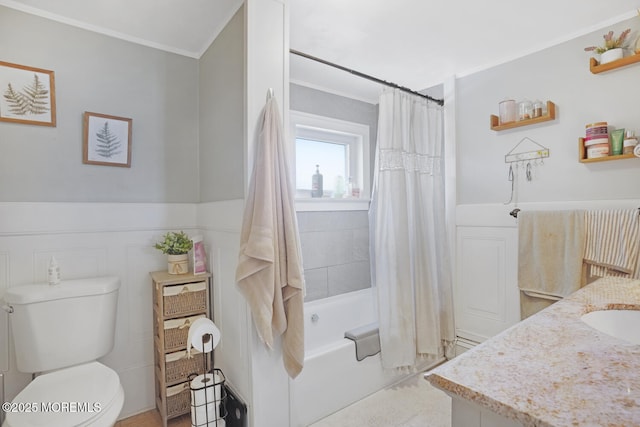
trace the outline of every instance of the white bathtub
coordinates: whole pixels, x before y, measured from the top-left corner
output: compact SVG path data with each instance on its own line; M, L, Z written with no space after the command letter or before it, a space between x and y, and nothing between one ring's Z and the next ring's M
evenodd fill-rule
M359 362L356 359L354 342L343 337L345 331L377 321L374 312L372 288L305 303L304 311L305 319L305 363L301 374L294 380L290 380L290 418L292 427L304 427L365 397L370 394L396 382L401 378L397 374L383 371L379 355L368 357Z

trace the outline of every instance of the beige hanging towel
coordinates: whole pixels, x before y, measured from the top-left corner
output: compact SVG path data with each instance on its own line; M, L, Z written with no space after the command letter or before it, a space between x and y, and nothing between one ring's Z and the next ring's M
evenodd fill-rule
M236 280L239 288L249 304L258 335L270 349L274 347L274 339L282 334L283 356L285 369L291 378L295 378L302 370L304 358L304 335L303 312L304 284L303 268L292 186L289 181L289 172L276 99L272 96L267 102L261 117L260 130L254 165L244 212L241 233L239 261L236 272Z
M638 273L636 270L640 251L640 222L638 209L626 209L624 210L591 210L586 212L586 221L587 233L584 262L590 266L590 275L599 277L610 276L637 277Z
M521 211L518 215L518 285L521 291L521 319L525 318L579 289L582 281L582 260L585 242L585 229L584 210L566 211Z

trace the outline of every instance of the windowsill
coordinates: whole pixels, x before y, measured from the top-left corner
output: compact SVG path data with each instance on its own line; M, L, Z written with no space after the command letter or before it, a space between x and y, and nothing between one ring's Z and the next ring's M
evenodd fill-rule
M319 198L317 199L296 199L295 201L296 211L300 212L313 211L346 211L369 210L370 199L361 199L341 199Z

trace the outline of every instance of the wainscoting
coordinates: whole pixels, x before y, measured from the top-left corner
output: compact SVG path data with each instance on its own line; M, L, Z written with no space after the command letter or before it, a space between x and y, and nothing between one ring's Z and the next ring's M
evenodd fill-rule
M517 206L498 204L475 204L473 205L458 205L456 209L456 238L455 287L454 291L456 332L459 342L457 353L462 352L506 329L520 320L519 296L517 270L518 266L518 221L509 213ZM619 209L640 208L640 199L623 200L573 201L552 202L520 203L517 208L524 210Z
M70 203L0 203L0 298L7 287L47 281L46 269L52 255L59 263L62 279L107 275L119 276L121 283L119 294L115 345L113 351L101 360L119 373L126 397L121 416L125 417L154 407L152 301L150 271L166 269L166 257L152 246L166 230L182 230L195 235L196 204ZM0 311L0 370L5 373L5 399L10 400L30 381L30 375L16 371L12 343L8 335L8 316L5 311Z

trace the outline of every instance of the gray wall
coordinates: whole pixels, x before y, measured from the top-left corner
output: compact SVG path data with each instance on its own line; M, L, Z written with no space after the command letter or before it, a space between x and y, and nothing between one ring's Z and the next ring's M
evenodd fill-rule
M369 235L368 211L332 211L328 212L297 212L307 292L305 301L310 301L370 287ZM294 110L368 125L370 129L371 171L373 171L373 157L377 132L377 106L360 101L327 93L295 84L290 84L290 109Z
M0 122L0 201L169 202L198 202L198 64L196 60L127 42L27 14L0 5L0 60L55 71L57 114L57 128ZM133 119L132 152L131 168L86 165L82 164L82 119L85 110Z
M631 199L639 197L640 159L633 159L587 164L578 163L578 138L585 136L585 124L607 120L610 126L632 129L640 134L640 119L638 112L640 65L636 64L598 75L589 72L589 53L583 51L584 47L601 43L603 34L612 29L618 34L625 28L638 28L637 18L595 32L496 67L459 79L456 88L457 182L458 204L503 203L509 200L511 186L508 180L508 166L504 161L504 156L526 137L550 149L550 157L544 160L544 165L533 168L533 181L527 182L520 171L519 202ZM489 129L489 115L498 115L498 103L507 97L518 100L531 99L552 100L557 106L557 117L555 121L498 132ZM639 34L636 29L632 34L631 41Z
M244 163L243 159L244 111L245 88L244 83L244 8L242 6L200 59L199 104L200 151L199 155L200 175L200 202L206 202L244 198Z

